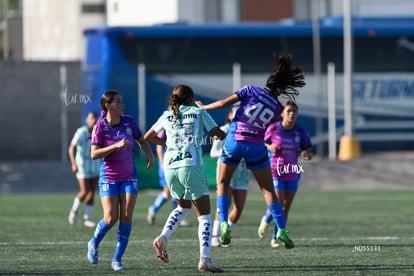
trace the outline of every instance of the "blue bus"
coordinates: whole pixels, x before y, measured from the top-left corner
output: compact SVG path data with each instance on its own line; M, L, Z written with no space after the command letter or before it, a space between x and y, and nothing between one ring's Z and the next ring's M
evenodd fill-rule
M226 97L233 92L233 64L239 64L241 69L240 85L249 84L264 85L267 76L274 68L273 53L293 53L295 65L303 67L306 73L306 85L296 99L300 109L299 123L314 137L316 133L316 117L322 114L323 130L327 133L327 64L332 61L336 66L336 122L338 138L343 132L343 17L330 17L319 20L320 31L321 77L314 74L312 21L283 20L275 23L250 23L222 24L214 23L195 25L182 23L124 27L99 27L85 30L86 53L82 68L83 72L83 92L92 100L84 105L82 117L90 110L99 110L99 100L103 91L112 88L122 92L126 104L125 114L145 116L141 128L149 128L167 106L169 93L176 84L183 83L190 85L195 91L197 98L205 103ZM414 149L414 60L414 17L353 17L353 76L352 81L354 128L356 138L361 142L362 149L384 150ZM218 110L210 112L219 124L223 123L228 110ZM139 65L145 66L143 83L138 83ZM316 78L320 80L323 98L317 97ZM144 88L145 97L138 96L140 84ZM327 135L321 135L322 139L326 142Z

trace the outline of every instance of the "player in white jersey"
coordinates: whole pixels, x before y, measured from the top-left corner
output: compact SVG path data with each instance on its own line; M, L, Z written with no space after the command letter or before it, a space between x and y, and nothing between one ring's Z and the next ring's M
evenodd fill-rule
M198 271L223 272L221 268L212 263L210 258L211 240L211 228L210 197L202 157L202 145L206 143L205 131L207 130L212 136L221 140L225 139L225 134L217 125L210 115L203 109L196 107L193 90L188 85L178 85L173 90L169 100L169 107L145 135L144 139L156 144L166 146L166 151L164 155L164 172L166 181L172 196L178 201L178 206L170 214L160 234L153 242L158 258L165 263L169 261L166 249L168 238L176 230L180 223L188 214L193 203L199 224L198 233L200 252L200 260L198 266ZM156 135L165 130L167 138L165 142Z
M85 120L86 125L83 126L77 129L71 141L68 151L69 159L70 159L72 172L76 174L79 186L79 191L74 199L68 218L69 224L74 225L76 221L77 214L82 204L85 203L85 206L83 218L83 225L87 227L95 227L95 223L90 219L94 209L94 197L98 184L100 160L92 160L90 155L91 147L91 132L98 119L98 114L95 112L89 112Z

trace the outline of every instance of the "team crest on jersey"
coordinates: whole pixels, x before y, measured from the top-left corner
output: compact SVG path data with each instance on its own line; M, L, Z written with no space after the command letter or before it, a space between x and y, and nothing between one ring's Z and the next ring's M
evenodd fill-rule
M131 136L132 136L132 132L131 128L127 127L129 128L126 128L126 133Z
M296 134L294 139L296 143L300 143L300 137L297 133L297 136Z

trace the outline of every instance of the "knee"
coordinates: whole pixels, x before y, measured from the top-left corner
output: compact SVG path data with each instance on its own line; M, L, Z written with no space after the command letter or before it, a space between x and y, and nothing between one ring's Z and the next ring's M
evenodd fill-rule
M120 221L124 223L130 223L132 220L132 212L124 212L126 213L121 213L120 217Z
M104 220L105 224L112 227L114 225L115 225L118 219L119 218L115 215L116 216L110 215L108 215L104 217Z

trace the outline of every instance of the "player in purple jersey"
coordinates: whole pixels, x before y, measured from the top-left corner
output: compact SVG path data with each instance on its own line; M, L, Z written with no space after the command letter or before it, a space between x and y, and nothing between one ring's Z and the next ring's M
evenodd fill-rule
M286 222L288 218L288 213L298 188L300 177L300 173L303 172L302 166L297 162L300 155L304 160L312 160L312 154L311 149L312 145L309 136L305 130L296 123L298 112L298 108L295 102L291 101L286 101L282 114L282 121L270 125L267 129L265 135L265 144L271 155L271 164L274 187L277 196L282 204ZM258 234L260 238L264 238L265 232L269 225L272 219L272 214L267 210L260 223ZM277 231L277 226L275 226L275 231L272 237L271 244L272 248L277 248L279 244L276 237Z
M286 248L293 248L294 244L287 233L283 209L274 191L271 170L267 150L264 144L264 136L266 128L272 123L278 120L283 108L277 97L282 95L292 98L300 93L296 88L305 86L303 69L298 67L292 68L292 55L284 55L274 56L278 68L271 73L266 82L265 88L252 85L246 85L238 90L232 95L226 98L207 105L197 102L198 106L207 110L218 109L240 102L240 106L230 126L220 159L217 192L217 209L219 213L221 233L221 243L225 246L231 243L231 231L228 221L229 193L229 185L232 177L242 157L246 162L246 167L252 171L260 187L268 207L278 227L277 239L283 242Z
M98 264L98 248L100 243L110 229L119 221L117 240L116 247L111 266L115 271L124 269L121 260L126 249L131 231L132 226L131 222L138 192L138 182L134 159L134 143L135 141L146 154L147 169L153 168L154 162L154 158L150 146L143 138L143 136L134 118L123 114L124 110L124 104L123 99L120 93L113 90L108 90L102 95L100 103L102 110L102 115L95 126L92 133L92 140L91 155L92 159L97 159L102 158L99 180L99 189L104 216L98 223L92 239L88 243L88 260L93 264Z

